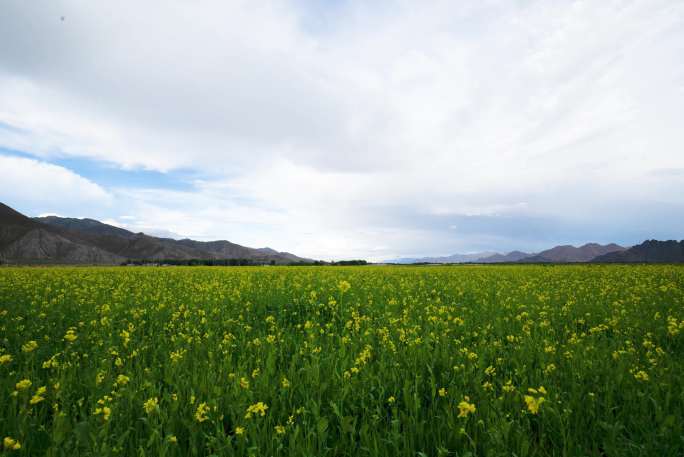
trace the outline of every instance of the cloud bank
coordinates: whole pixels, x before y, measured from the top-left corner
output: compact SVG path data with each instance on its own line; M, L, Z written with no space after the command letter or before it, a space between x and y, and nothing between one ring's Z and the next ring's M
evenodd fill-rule
M17 186L0 190L1 199L33 212L71 212L59 201L103 201L91 215L121 221L126 214L142 227L156 227L203 239L224 238L251 246L269 245L311 257L380 259L402 255L433 255L484 249L539 249L554 243L605 241L635 243L646 237L681 237L684 221L680 195L684 194L684 128L684 4L678 1L588 2L375 2L371 4L306 1L236 2L126 1L104 4L94 2L9 0L0 6L0 147L30 155L33 159L8 158ZM96 162L112 169L172 174L185 169L193 172L176 185L99 186L85 173L71 185L50 190L35 184L51 175L69 176L79 170L55 171L49 164L64 160Z

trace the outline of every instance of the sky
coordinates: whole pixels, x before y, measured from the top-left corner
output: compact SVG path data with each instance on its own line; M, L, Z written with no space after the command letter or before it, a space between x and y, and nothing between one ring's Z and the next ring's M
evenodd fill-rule
M89 217L133 230L159 235L202 240L226 239L250 247L266 246L316 259L386 259L484 251L537 251L559 244L607 243L636 244L646 239L684 239L684 4L681 0L583 1L393 1L355 2L342 0L196 1L167 0L100 2L56 0L3 0L0 11L0 200L25 214Z

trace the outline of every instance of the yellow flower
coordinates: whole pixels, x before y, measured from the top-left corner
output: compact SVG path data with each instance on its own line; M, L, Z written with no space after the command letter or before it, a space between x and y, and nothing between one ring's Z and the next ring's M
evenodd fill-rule
M240 384L241 388L245 389L249 389L250 384L249 380L245 377L241 377L240 382Z
M284 426L280 425L276 425L275 428L276 433L279 434L284 434L286 430L286 429Z
M31 352L38 348L38 344L35 340L31 340L21 346L23 352L27 352L25 353Z
M106 406L102 406L95 409L94 412L95 415L102 415L102 418L105 422L108 421L111 414L111 408L110 408Z
M177 437L175 435L171 435L167 437L167 441L170 443L175 444L177 443Z
M463 400L458 404L459 412L458 417L466 417L470 414L475 412L476 408L474 404L470 403L469 400L470 400L468 396L465 396Z
M119 335L123 339L123 343L124 347L127 347L130 341L130 334L128 331L124 330L122 330Z
M447 389L446 389L442 387L442 388L439 389L438 393L440 397L446 397L447 393Z
M3 445L4 449L9 450L17 450L21 449L21 445L19 441L10 437L5 437L3 441Z
M11 355L9 354L2 354L4 355L0 355L0 365L2 365L9 364L12 360L13 359Z
M338 287L339 289L342 294L346 293L351 287L351 285L348 281L344 280L343 280L339 282Z
M37 390L33 397L31 398L29 404L34 405L42 401L44 401L44 397L43 396L47 391L47 390L46 386L42 386L37 389Z
M640 370L634 373L635 380L636 379L639 381L645 382L649 380L649 376L648 375L645 371L641 370Z
M251 415L256 415L265 416L268 406L262 402L258 402L254 404L249 406L246 413L245 418L249 419L253 416Z
M158 411L159 408L158 403L158 398L156 397L152 397L145 401L143 406L146 413L149 415L156 411Z
M195 419L200 423L205 421L209 418L207 413L209 412L210 408L205 402L201 402L198 406L195 413Z
M387 401L390 405L395 403L396 401L396 400L394 396L390 396Z
M74 342L78 337L74 329L68 329L64 337L64 341L65 340L68 342Z
M283 377L281 381L281 384L282 388L286 389L290 387L290 381L285 377Z
M527 406L528 411L533 414L538 414L541 404L545 401L544 397L540 397L536 398L530 395L525 395L524 400Z
M120 386L125 386L130 380L130 378L128 376L121 374L119 375L118 375L116 380L116 384Z
M238 435L243 435L245 433L245 429L243 427L239 426L238 425L235 429L235 434Z
M187 350L183 349L179 349L179 350L171 352L170 355L170 359L173 363L177 363L182 360Z
M17 390L23 390L27 389L31 387L32 383L29 379L25 379L18 382L17 382L15 386Z

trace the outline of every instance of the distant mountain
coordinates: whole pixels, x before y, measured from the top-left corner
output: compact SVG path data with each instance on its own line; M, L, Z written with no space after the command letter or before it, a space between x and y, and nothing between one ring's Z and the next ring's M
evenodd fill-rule
M649 240L623 251L609 253L598 256L592 260L592 262L611 263L636 263L640 262L647 263L684 263L684 240L680 241L672 240L665 241Z
M595 243L589 243L579 247L568 245L558 246L541 252L536 255L524 258L518 261L522 263L560 263L583 262L588 262L599 256L614 252L624 251L626 248L613 243L606 245L602 245Z
M481 258L476 261L479 263L498 263L517 262L529 257L531 257L535 254L526 253L519 251L512 251L506 254L495 254L487 257Z
M416 263L463 263L476 262L480 259L490 257L498 253L492 252L479 252L481 253L463 254L454 254L449 256L439 257L406 258L401 258L387 261L387 263L409 264Z
M180 260L203 259L246 259L253 262L285 264L312 261L286 252L278 252L269 248L249 248L226 241L203 242L191 240L176 240L168 238L159 238L140 233L135 233L91 219L64 218L55 216L40 217L31 219L0 202L0 260L13 263L74 263L97 264L117 264L128 260L162 260L167 259Z

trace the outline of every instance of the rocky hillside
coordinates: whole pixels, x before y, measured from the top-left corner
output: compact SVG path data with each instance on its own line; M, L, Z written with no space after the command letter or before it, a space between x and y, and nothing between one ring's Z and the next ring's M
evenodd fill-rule
M596 257L592 262L607 263L684 263L684 240L680 241L673 240L665 241L649 240L621 252L615 252Z
M57 263L80 264L119 264L128 260L154 260L229 259L246 259L252 262L285 264L311 261L286 252L279 252L269 248L249 248L226 241L203 242L186 239L178 240L150 236L143 233L135 233L91 219L80 219L51 216L31 219L0 202L0 260L7 263Z

